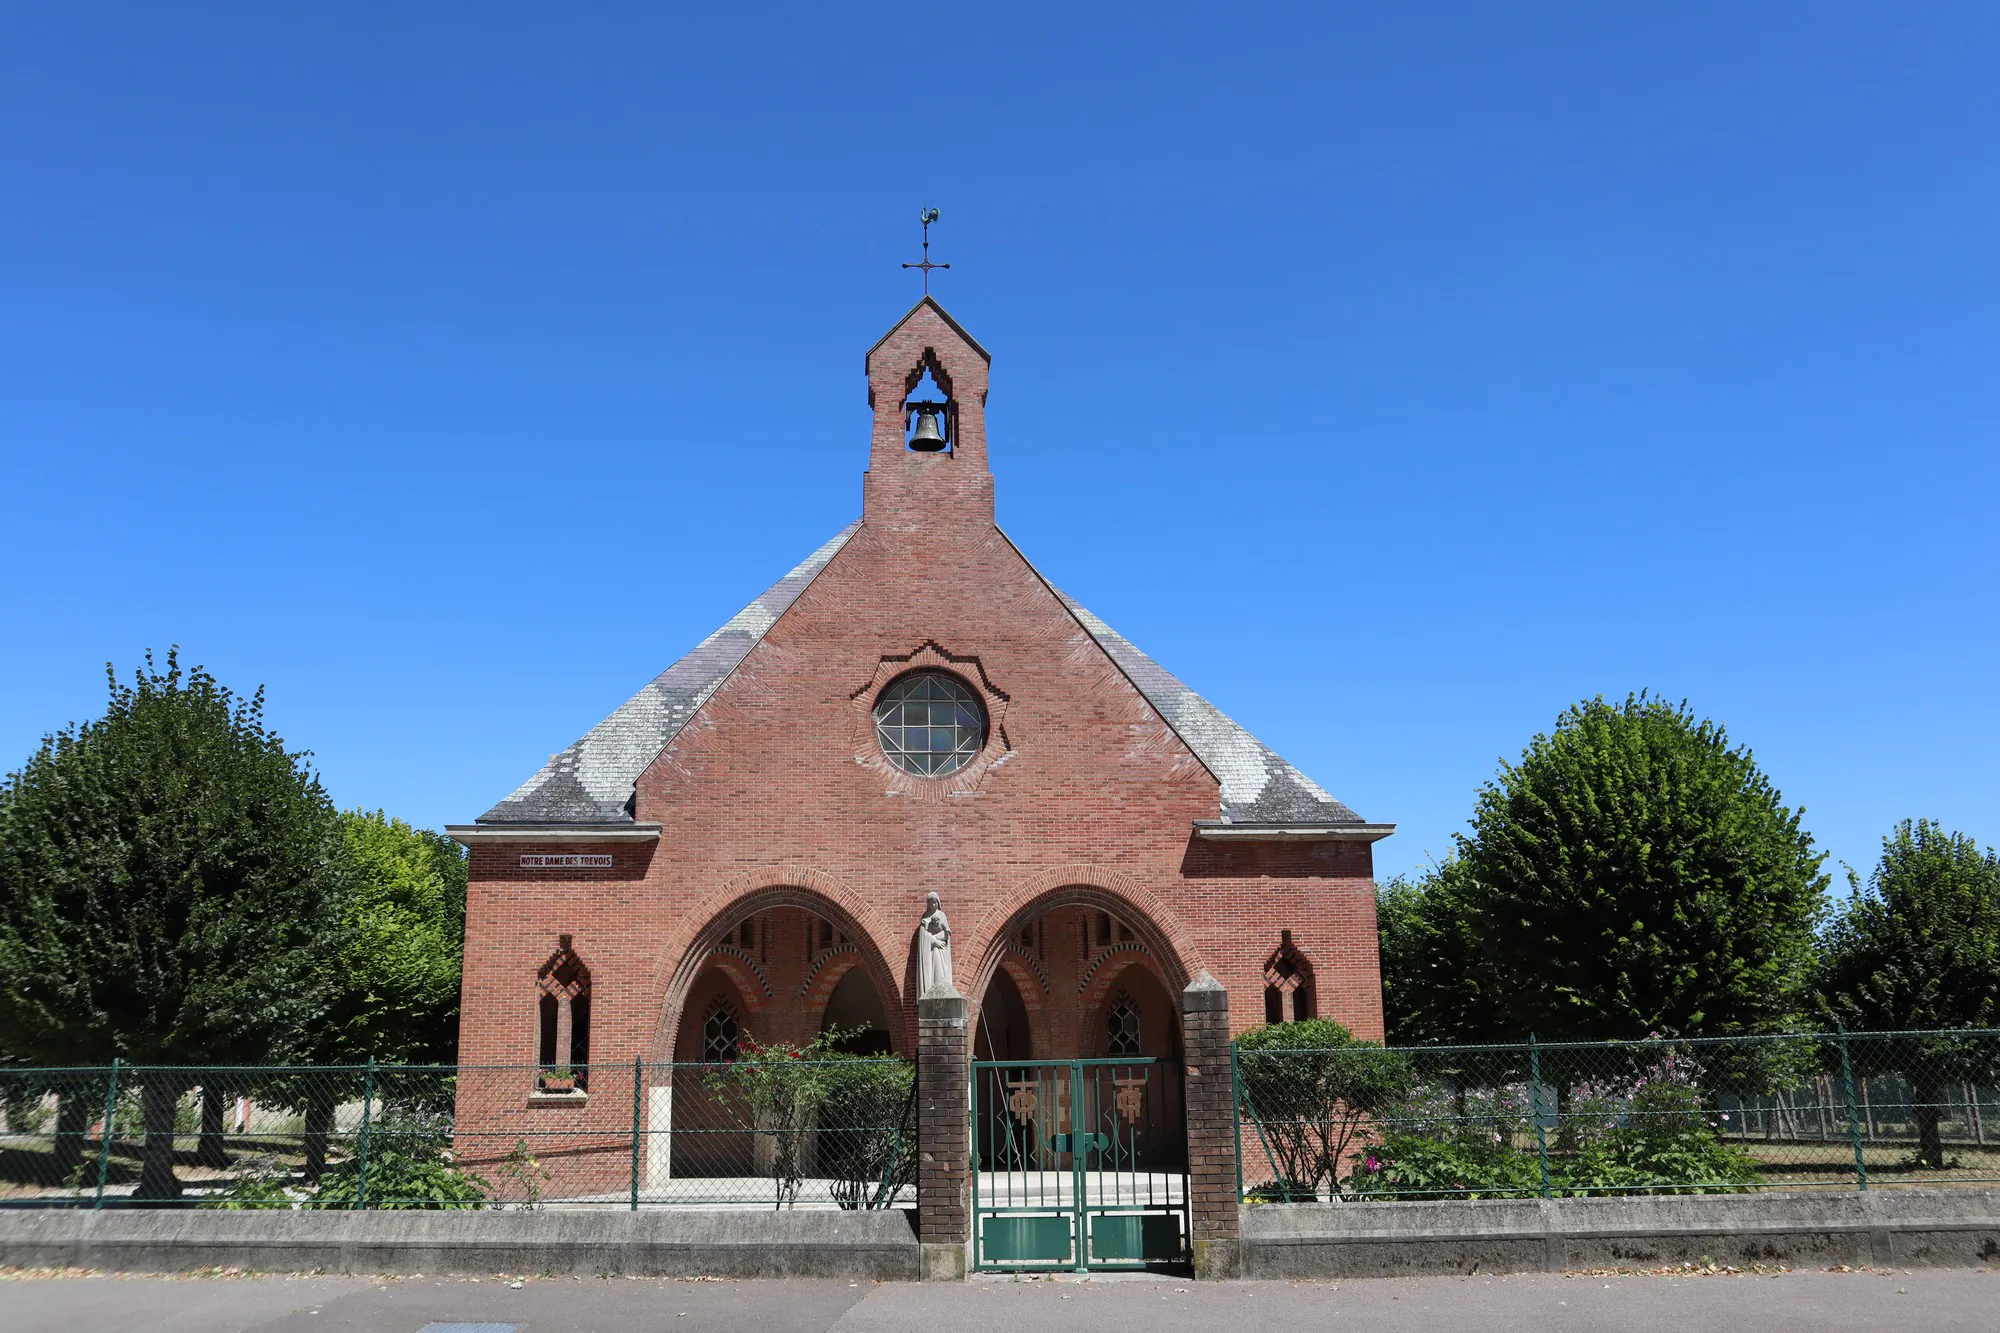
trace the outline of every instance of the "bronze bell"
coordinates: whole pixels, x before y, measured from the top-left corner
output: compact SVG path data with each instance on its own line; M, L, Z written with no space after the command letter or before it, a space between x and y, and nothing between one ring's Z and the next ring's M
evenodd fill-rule
M917 421L908 443L908 448L913 451L924 452L940 452L946 448L947 442L939 427L938 415L939 407L934 404L924 404L917 407Z

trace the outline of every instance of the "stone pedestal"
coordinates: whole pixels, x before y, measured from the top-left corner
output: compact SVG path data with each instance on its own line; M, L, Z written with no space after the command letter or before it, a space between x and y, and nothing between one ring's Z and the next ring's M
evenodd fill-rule
M970 1034L967 1027L968 1001L956 992L939 992L919 998L917 1063L918 1135L917 1197L922 1276L928 1280L959 1280L967 1275L971 1237L970 1194Z
M1226 989L1205 973L1190 983L1182 992L1191 1238L1196 1277L1208 1280L1241 1277L1241 1223L1236 1154L1236 1110Z

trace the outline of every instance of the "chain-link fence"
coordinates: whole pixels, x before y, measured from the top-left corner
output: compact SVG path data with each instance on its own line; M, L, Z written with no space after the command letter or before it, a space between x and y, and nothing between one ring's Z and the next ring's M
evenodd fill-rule
M0 1206L405 1209L703 1206L861 1208L912 1206L916 1143L913 1065L887 1058L794 1059L782 1053L715 1065L629 1063L560 1069L532 1066L172 1067L0 1068Z
M1242 1194L1248 1200L1493 1198L2000 1183L2000 1030L1807 1034L1739 1038L1461 1047L1292 1049L1264 1040L1236 1050Z

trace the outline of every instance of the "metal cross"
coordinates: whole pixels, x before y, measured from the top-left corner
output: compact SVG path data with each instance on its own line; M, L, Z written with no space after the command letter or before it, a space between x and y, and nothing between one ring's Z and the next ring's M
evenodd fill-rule
M920 212L920 218L923 225L923 259L919 262L906 262L901 265L904 270L915 268L923 271L924 293L928 295L928 280L932 269L948 269L952 266L948 263L932 263L928 258L928 227L940 217L939 210L933 207L925 207Z

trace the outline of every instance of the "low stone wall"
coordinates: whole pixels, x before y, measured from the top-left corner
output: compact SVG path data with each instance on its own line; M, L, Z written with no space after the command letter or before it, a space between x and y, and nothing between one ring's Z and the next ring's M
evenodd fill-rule
M899 1211L712 1211L368 1212L0 1209L0 1264L21 1267L84 1267L112 1271L181 1272L212 1266L281 1272L322 1270L339 1273L516 1274L778 1277L834 1277L894 1280L918 1277L918 1242L909 1214Z
M1321 1278L1665 1266L1709 1258L1728 1265L1974 1267L2000 1263L2000 1191L1888 1189L1856 1192L1430 1202L1246 1205L1243 1216L1243 1273L1249 1278Z

